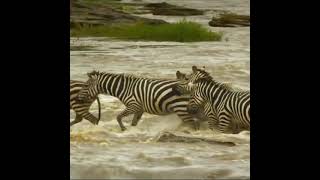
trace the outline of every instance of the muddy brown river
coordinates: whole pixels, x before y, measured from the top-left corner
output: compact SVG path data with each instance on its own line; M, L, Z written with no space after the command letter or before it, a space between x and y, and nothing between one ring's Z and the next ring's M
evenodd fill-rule
M131 179L135 178L144 179L241 179L250 179L250 132L245 131L238 134L224 134L214 131L208 130L205 123L201 124L200 131L194 131L191 126L186 125L174 114L166 116L160 116L144 113L137 127L130 126L132 116L122 119L128 131L121 132L115 117L125 106L116 98L104 95L99 95L101 103L101 120L98 126L94 126L86 120L72 127L70 133L70 163L71 179ZM207 25L214 12L208 11L205 15L188 17L186 19L200 23L210 29L224 33L223 40L219 42L198 42L194 43L127 41L116 40L111 38L83 38L70 40L71 46L83 46L79 48L72 48L70 52L71 63L70 68L70 78L74 80L87 80L86 73L95 70L103 71L111 73L126 73L153 78L175 79L175 72L178 70L182 72L191 72L191 65L205 66L207 71L218 81L231 83L235 87L250 91L250 28L246 27L232 28L214 28ZM242 14L250 14L249 1L245 0L166 0L167 3L202 9L211 9L228 10ZM199 137L224 142L234 142L235 146L202 142L159 142L159 137L167 132L184 137ZM169 22L176 22L184 17L155 16L147 14L139 16L163 19ZM98 112L97 106L95 102L91 108L91 112L97 116ZM70 121L74 119L75 115L71 110ZM155 0L146 0L143 2L159 2ZM131 2L127 0L123 2Z

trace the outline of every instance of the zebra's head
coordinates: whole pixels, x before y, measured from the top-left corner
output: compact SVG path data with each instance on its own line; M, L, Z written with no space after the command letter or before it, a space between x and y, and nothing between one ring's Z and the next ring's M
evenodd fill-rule
M185 83L190 91L191 93L191 97L187 106L187 111L192 114L194 114L198 112L199 108L203 107L205 103L204 102L203 93L201 93L201 90L197 84L203 81L213 80L209 73L204 70L205 68L199 69L195 66L192 66L192 72L189 77L190 77Z
M196 66L192 66L192 72L190 76L190 80L189 78L188 83L189 88L193 89L192 88L196 85L195 84L204 79L212 78L211 77L209 73L205 71L205 69L204 65L202 69L198 69Z
M176 75L177 80L182 81L187 81L188 79L187 74L183 73L182 74L179 70L178 72L177 70Z
M179 88L184 90L182 91L185 91L180 93L185 94L185 92L191 93L194 88L195 88L195 84L200 80L204 78L212 77L204 70L205 67L201 68L203 69L199 69L195 66L192 66L192 73L188 75L179 71L176 72L176 77L178 81L179 79Z
M176 72L176 77L179 82L173 89L176 93L177 95L190 94L190 90L191 91L188 87L185 82L188 80L188 75L184 73L182 73L179 71Z
M87 73L87 74L89 78L85 84L85 86L79 91L78 96L78 100L81 101L86 101L94 99L98 96L99 92L99 88L98 83L100 73L96 71L91 71L93 72Z
M177 92L178 95L186 94L190 94L195 87L194 84L197 83L197 79L204 78L202 77L207 77L209 74L206 72L204 70L205 67L202 68L204 69L199 69L195 66L192 66L192 73L190 74L186 74L179 71L176 71L176 77L179 82L177 86L173 89Z

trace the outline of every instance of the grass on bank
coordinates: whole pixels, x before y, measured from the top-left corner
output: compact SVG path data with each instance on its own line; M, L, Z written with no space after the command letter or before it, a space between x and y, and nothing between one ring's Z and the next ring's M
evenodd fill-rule
M122 24L106 26L79 26L72 28L70 32L72 37L112 37L121 39L132 40L164 41L188 42L207 41L221 41L222 33L213 32L204 27L199 24L194 22L189 22L184 20L179 22L170 24L150 25L142 23L138 23L131 25L126 24Z

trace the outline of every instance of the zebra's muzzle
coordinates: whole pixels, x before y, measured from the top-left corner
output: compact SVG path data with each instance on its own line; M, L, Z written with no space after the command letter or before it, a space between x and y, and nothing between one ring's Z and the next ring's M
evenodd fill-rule
M78 101L81 102L85 102L91 100L89 99L93 99L91 97L80 94L79 94L77 98Z
M187 108L188 113L192 114L196 114L197 113L199 108L197 107L199 106L194 105L190 105L192 106L188 105Z

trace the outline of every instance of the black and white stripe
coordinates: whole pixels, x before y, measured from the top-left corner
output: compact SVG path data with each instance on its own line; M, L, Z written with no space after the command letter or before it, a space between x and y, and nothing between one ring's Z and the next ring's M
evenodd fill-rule
M118 98L126 107L117 117L117 120L122 130L126 129L122 122L122 118L129 115L134 114L131 126L136 126L141 117L144 112L157 115L167 115L175 112L183 121L194 121L194 116L187 112L187 106L190 96L181 96L177 95L173 88L179 82L176 80L165 80L155 79L136 77L132 75L120 74L114 74L94 71L88 74L89 78L87 82L88 86L82 89L78 97L81 100L89 99L98 95L99 94L104 94L113 96Z
M70 123L70 127L71 126L82 121L83 118L89 121L93 124L97 125L100 119L100 115L101 111L100 106L100 102L98 97L84 101L78 101L77 98L79 91L85 86L85 82L70 80L70 109L73 109L76 114L75 120L74 120ZM89 110L92 104L97 98L97 100L99 108L99 117L97 118L90 113Z
M208 125L212 128L216 123L218 126L218 131L226 133L230 131L233 133L238 133L243 130L250 130L250 91L236 91L230 87L226 84L217 82L213 80L211 76L206 71L198 69L194 66L192 67L193 73L188 77L186 81L180 83L179 88L183 88L185 92L181 91L183 93L191 91L191 98L188 105L188 111L191 113L195 113L200 109L198 108L205 106L208 102L211 106L211 115L210 119L211 123Z
M204 105L200 107L195 116L196 116L198 121L195 122L195 125L199 127L200 125L200 121L198 120L207 121L208 121L209 127L210 129L217 128L218 124L218 120L215 118L215 114L213 109L211 108L211 104L209 103L204 103ZM191 98L191 93L192 89L189 85L188 87L189 79L192 78L192 79L196 77L192 76L182 73L179 71L176 72L176 77L180 82L179 81L179 86L177 86L173 89L178 93L176 94L189 94ZM178 88L181 87L180 89Z

